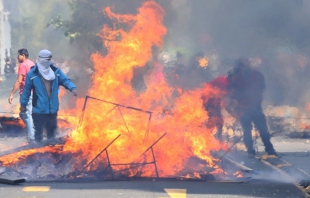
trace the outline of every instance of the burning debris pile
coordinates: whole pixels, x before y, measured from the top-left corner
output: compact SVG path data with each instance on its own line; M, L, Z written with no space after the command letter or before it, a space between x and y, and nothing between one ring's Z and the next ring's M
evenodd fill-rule
M11 116L0 116L0 131L1 135L7 132L14 132L19 131L17 132L22 132L22 130L25 126L21 119Z
M20 117L13 116L13 113L12 115L8 115L0 116L0 138L13 137L25 137L26 135L26 131L24 122L22 121ZM65 135L74 128L75 128L76 123L74 121L76 118L73 119L71 115L60 115L57 120L59 129L58 130L59 136L61 136Z
M130 83L133 76L133 69L142 67L148 63L155 65L160 64L152 59L154 46L160 49L163 45L163 39L167 31L163 25L164 9L153 1L146 1L138 10L138 15L114 14L109 7L104 10L104 14L117 24L114 28L105 25L99 34L109 52L104 56L98 53L91 55L95 71L92 77L92 85L85 100L81 97L77 102L78 109L83 109L82 113L72 110L66 112L77 116L73 119L80 124L68 137L62 138L60 142L47 142L23 148L16 152L0 154L0 166L5 167L8 173L33 179L55 179L94 178L107 179L141 177L191 177L198 178L204 174L225 173L217 164L218 160L211 155L211 151L218 151L224 147L219 141L215 139L211 131L207 129L204 123L207 118L207 114L203 108L200 99L201 89L183 91L170 87L163 79L147 82L147 89L142 92L136 92ZM172 97L172 93L178 91L178 97Z

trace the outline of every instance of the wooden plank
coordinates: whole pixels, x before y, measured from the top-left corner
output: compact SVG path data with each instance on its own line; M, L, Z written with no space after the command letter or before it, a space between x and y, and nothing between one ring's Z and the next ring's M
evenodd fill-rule
M227 156L225 156L225 153L221 151L217 152L213 152L212 154L214 157L219 159L227 163L228 163L234 167L236 167L234 168L243 172L255 174L257 174L257 171L254 170L240 163L239 163L232 159Z

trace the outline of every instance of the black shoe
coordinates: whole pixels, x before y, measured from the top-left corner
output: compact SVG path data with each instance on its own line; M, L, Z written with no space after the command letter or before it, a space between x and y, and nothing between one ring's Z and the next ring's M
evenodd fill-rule
M256 155L252 153L248 153L248 157L250 158L254 158L255 156Z
M254 158L256 154L256 153L253 149L252 151L248 151L248 157L250 158Z

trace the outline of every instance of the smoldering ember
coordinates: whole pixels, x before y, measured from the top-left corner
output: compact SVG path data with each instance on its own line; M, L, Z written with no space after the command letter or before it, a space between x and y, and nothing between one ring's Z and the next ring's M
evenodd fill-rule
M28 6L37 7L35 3L3 0L0 4L2 16L1 28L8 30L5 36L1 35L1 57L5 57L5 63L0 62L2 78L1 86L5 86L4 93L8 92L3 101L3 107L0 111L0 183L18 183L28 181L96 181L152 179L170 181L202 181L243 183L277 174L285 174L274 178L296 185L306 193L309 170L298 165L289 156L288 146L283 146L283 142L292 144L302 140L305 148L309 147L310 128L307 72L310 68L308 39L309 28L304 20L309 14L310 4L302 0L290 2L247 2L240 0L234 2L191 0L132 0L131 4L110 0L89 2L85 1L52 1L40 8L43 12L50 10L53 14L45 16L29 14ZM58 128L56 138L49 138L48 132L44 132L43 141L26 141L27 128L20 115L19 95L13 93L13 104L6 103L20 70L13 64L17 51L22 45L29 49L31 61L40 63L40 57L36 56L41 49L49 49L53 54L51 60L77 87L77 98L63 88L58 89L59 109L57 116ZM19 2L24 6L24 13L13 8ZM37 103L36 90L32 90L34 108ZM40 19L29 31L27 25L20 29L22 23L30 25ZM27 33L22 38L19 32L33 32L33 38ZM263 165L274 168L265 172ZM272 8L276 5L281 5L278 11ZM304 34L297 32L298 28L303 29ZM11 12L2 12L4 7ZM41 33L36 33L35 29L40 29Z

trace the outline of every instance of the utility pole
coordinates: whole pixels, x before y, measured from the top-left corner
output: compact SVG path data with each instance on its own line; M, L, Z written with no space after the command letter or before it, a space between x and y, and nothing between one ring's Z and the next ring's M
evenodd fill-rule
M3 75L4 73L5 61L6 58L10 58L11 40L11 28L8 19L9 13L4 11L3 1L1 0L0 1L0 75Z
M5 55L4 42L5 42L4 35L4 9L2 0L0 0L0 51L1 49L0 54L0 75L3 75L4 73L4 59Z

